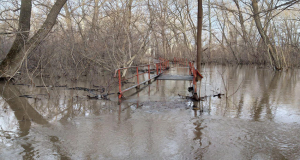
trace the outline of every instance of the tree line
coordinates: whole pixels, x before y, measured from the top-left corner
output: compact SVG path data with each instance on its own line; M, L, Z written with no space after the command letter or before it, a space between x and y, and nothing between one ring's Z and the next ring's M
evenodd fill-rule
M247 64L268 65L279 71L284 68L299 67L299 20L298 13L300 8L297 0L288 1L284 0L253 0L249 1L227 0L201 0L197 1L189 0L79 0L72 1L62 0L22 0L20 1L3 1L0 5L0 57L2 61L0 67L1 76L13 77L19 69L33 76L45 71L58 72L68 74L80 74L93 70L98 71L100 67L103 70L112 71L117 68L131 66L136 63L149 63L150 59L161 57L171 60L175 57L191 60L201 59L201 63L238 64ZM198 8L200 4L203 8L202 21L198 20ZM197 57L197 41L202 43L198 49L203 54ZM198 25L203 29L197 32Z

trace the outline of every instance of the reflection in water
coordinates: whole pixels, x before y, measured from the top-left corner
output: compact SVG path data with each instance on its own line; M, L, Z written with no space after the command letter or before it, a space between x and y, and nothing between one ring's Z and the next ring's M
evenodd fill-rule
M266 107L266 116L268 119L272 119L273 117L273 115L270 104L270 96L269 98L270 92L271 92L279 85L278 82L280 78L281 72L275 72L272 79L271 79L270 83L267 88L264 89L261 100L260 101L257 106L254 106L255 108L253 119L256 121L258 121L260 119L261 113L263 109L263 107Z
M1 96L0 103L2 107L0 114L0 157L6 159L158 159L299 159L300 139L298 135L300 131L300 97L299 70L292 70L285 72L277 73L264 69L258 69L252 66L237 66L233 67L213 66L204 66L203 71L204 78L201 82L200 92L205 101L193 102L186 99L180 99L177 94L189 96L187 89L192 84L188 81L157 81L149 85L141 86L142 90L126 92L124 101L118 103L116 94L111 96L112 101L106 101L86 99L87 92L80 90L70 90L66 88L49 88L50 98L45 88L40 88L21 86L16 86L1 84ZM187 68L171 68L170 74L188 74ZM77 84L78 87L86 87L91 84ZM20 95L31 95L32 98L21 98ZM214 95L219 93L226 94L220 97ZM193 109L195 105L199 109Z
M5 138L10 139L12 140L12 142L6 143L2 140L4 146L9 147L11 147L11 143L13 143L12 147L13 146L17 144L21 144L19 145L24 149L18 154L21 155L23 159L32 159L35 157L39 157L39 155L37 155L38 151L31 142L30 139L31 139L30 130L32 127L32 123L33 123L47 127L51 127L48 121L33 108L25 98L18 97L22 95L18 88L14 87L16 86L9 85L1 81L0 85L1 91L1 95L6 104L9 106L15 117L18 123L18 131L11 134L15 134L14 135L12 139L10 136ZM63 156L59 151L58 154L61 157L68 158L65 156ZM16 158L13 154L9 156ZM14 140L19 140L21 141L14 142ZM1 129L3 129L2 126Z

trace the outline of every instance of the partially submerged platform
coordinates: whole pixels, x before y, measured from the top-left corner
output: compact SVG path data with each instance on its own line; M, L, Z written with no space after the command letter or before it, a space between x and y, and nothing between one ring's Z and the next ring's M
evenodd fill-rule
M178 80L189 81L193 81L193 76L189 76L177 75L161 74L160 76L155 79L160 80Z
M135 88L139 89L141 84L143 84L147 82L151 83L151 79L160 80L168 80L189 81L193 81L193 84L194 92L196 92L195 88L197 88L196 85L196 79L198 76L203 77L195 67L195 66L194 62L187 62L186 60L188 67L189 65L188 71L189 75L174 75L170 74L172 71L168 72L169 74L164 74L164 70L168 70L170 68L169 64L169 60L167 60L160 58L160 61L157 63L145 64L147 65L133 66L124 68L120 68L115 70L115 77L119 76L118 77L119 83L119 89L118 96L120 100L123 96L123 93L132 89ZM132 78L136 78L136 84L131 86L132 87L126 86L127 88L122 90L122 81L124 81ZM131 68L134 68L134 71L136 68L136 74L132 73L131 77L122 77L121 74L121 70L126 70ZM148 74L148 79L147 76L141 76L146 80L141 83L140 84L139 77L140 76L145 74ZM154 71L154 77L151 71L152 68L152 72ZM155 73L156 70L156 75ZM152 78L151 75L152 74Z

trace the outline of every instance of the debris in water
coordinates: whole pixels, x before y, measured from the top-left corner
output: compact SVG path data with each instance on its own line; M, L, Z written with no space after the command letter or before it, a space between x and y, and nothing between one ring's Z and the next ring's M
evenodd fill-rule
M93 96L87 95L88 99L98 99L107 100L111 100L107 97L110 95L114 94L115 93L111 93L109 94L97 95Z
M204 97L200 97L200 99L197 94L198 93L194 93L193 96L183 96L179 94L177 95L180 97L184 99L190 99L194 101L204 101Z
M100 99L100 95L92 96L87 95L88 99Z
M193 91L193 87L188 87L188 92L192 92Z
M221 99L221 96L225 94L218 93L220 94L213 95L213 97L217 97Z
M34 98L30 95L22 95L18 97L32 98Z

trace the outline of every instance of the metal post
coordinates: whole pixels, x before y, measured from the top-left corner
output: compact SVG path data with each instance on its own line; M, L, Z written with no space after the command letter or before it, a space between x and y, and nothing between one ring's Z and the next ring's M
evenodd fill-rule
M148 65L148 77L150 80L150 65Z
M191 75L191 62L189 62L189 75Z
M167 59L165 62L165 69L167 69Z
M191 63L191 71L192 71L191 75L193 75L193 69L194 65L192 61Z
M150 75L150 65L148 65L148 80L149 78L148 84L152 83L151 82Z
M137 75L137 85L139 85L135 88L139 89L140 88L139 83L139 76L138 67L136 67Z
M188 60L186 58L186 63L188 67Z
M158 64L156 62L156 66L157 76L158 74Z
M160 62L160 73L162 73L162 69L161 71L162 67L162 64Z
M119 82L119 96L117 97L122 98L121 84L121 75L120 70L118 70Z

